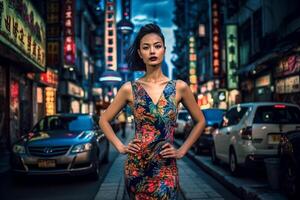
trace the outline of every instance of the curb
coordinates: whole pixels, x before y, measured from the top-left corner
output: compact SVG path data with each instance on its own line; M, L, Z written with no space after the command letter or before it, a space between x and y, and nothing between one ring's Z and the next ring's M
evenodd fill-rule
M231 177L225 175L215 169L212 168L206 163L202 160L195 157L195 154L190 151L185 155L190 159L197 165L202 168L202 169L213 177L232 192L232 193L236 194L239 198L248 200L264 200L268 199L273 200L279 200L286 199L284 196L276 191L270 189L266 189L262 192L258 192L255 188L252 188L248 186L244 186L243 184L237 183L238 182L233 179L236 177L232 177L233 180L230 180ZM268 188L268 184L263 184L259 183L257 184L252 186L257 186L257 188L261 187ZM181 146L181 142L175 140L174 142L177 146ZM187 196L183 198L187 199Z

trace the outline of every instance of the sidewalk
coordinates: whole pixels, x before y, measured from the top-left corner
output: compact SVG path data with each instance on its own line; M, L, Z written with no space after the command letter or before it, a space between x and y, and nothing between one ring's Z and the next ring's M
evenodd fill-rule
M191 159L199 166L208 173L220 182L238 196L243 199L267 200L283 200L287 199L285 196L277 191L271 189L266 179L257 180L253 178L249 177L233 177L227 169L221 166L217 166L212 164L209 156L200 156L196 155L190 150L187 155ZM175 140L176 145L181 145L183 141ZM191 197L186 199L192 199Z
M126 155L119 154L112 164L111 168L105 178L99 189L99 190L96 195L95 200L123 200L124 196L125 189L124 180L124 162L126 158ZM133 137L133 130L129 127L127 125L126 130L126 137L125 139L119 138L121 139L123 143L127 144ZM110 145L110 151L116 152L116 150L113 145ZM121 136L121 132L117 133L118 137L120 137Z

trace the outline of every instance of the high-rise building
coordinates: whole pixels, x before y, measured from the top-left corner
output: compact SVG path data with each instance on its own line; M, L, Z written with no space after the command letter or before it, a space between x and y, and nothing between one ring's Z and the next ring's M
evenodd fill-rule
M117 35L116 28L116 11L115 0L106 0L105 5L105 54L105 61L106 69L108 69L116 71L117 69L117 46L116 39Z
M134 27L130 20L131 18L131 0L122 0L121 3L121 9L122 17L120 21L119 21L117 25L118 35L118 70L120 73L124 82L126 82L131 73L130 72L127 64L125 59L128 48L130 47L133 30Z

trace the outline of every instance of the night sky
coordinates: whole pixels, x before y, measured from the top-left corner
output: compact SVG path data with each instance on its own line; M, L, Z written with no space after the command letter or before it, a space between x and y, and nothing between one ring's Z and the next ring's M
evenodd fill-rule
M132 6L131 10L132 14L132 21L135 26L136 33L142 25L156 21L156 22L162 29L163 33L165 36L167 52L166 53L166 62L169 67L169 74L171 77L171 69L173 68L173 64L171 62L172 55L171 53L173 48L174 42L173 30L176 28L172 21L173 17L174 4L173 0L142 0L144 1L138 0L131 0L131 4ZM117 13L117 21L119 21L120 17L121 8L120 7L121 0L117 0L118 8L119 13Z

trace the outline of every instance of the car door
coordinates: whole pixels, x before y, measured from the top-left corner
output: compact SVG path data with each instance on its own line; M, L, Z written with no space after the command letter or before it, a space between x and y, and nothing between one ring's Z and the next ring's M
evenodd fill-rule
M227 144L224 142L228 140L227 139L228 135L227 135L230 131L231 127L230 126L230 120L233 112L233 108L232 108L226 112L222 120L219 130L217 130L217 134L215 134L214 143L215 141L215 146L217 157L221 159L221 160L225 160L226 159L226 155L225 155L227 147Z

